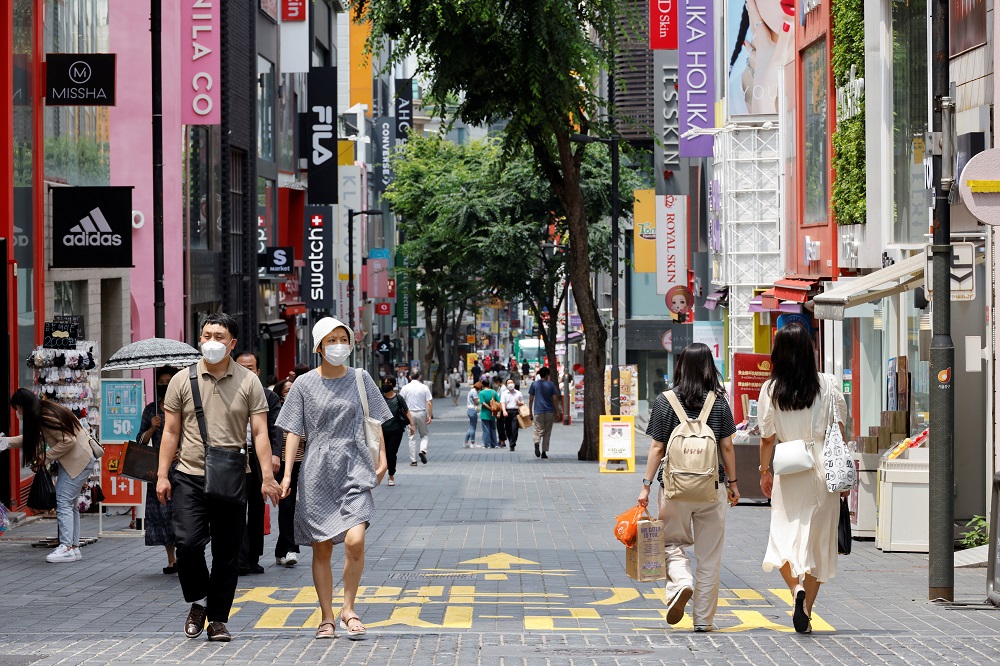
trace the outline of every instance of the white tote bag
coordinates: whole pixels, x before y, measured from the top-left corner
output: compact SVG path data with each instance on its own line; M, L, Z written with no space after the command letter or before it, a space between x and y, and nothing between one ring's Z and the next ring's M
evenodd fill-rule
M364 431L366 443L373 462L374 467L377 469L379 464L381 443L381 423L377 420L370 417L368 400L361 369L357 367L355 374L364 414Z
M830 396L830 415L824 441L823 460L825 479L829 492L838 493L852 489L856 482L856 468L854 462L849 453L837 421L835 411L835 396L834 389L831 383Z

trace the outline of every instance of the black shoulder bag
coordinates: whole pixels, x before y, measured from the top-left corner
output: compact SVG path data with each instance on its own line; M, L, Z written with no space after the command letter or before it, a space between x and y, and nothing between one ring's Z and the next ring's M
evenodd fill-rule
M207 431L204 412L198 384L198 364L191 366L189 374L194 408L205 449L205 480L204 491L208 498L231 503L243 503L246 498L246 466L247 462L245 449L235 449L210 446Z

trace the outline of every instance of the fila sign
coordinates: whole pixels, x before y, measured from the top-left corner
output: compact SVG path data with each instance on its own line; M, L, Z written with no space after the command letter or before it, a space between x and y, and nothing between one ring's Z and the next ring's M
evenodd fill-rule
M335 242L333 209L329 206L305 206L303 253L305 257L305 268L303 273L302 298L307 307L314 308L332 309L334 305Z
M307 82L308 92L307 134L309 140L306 152L308 156L308 200L310 204L338 204L338 166L335 152L337 147L336 130L337 86L337 71L335 67L314 67L309 70Z
M52 189L52 268L132 268L132 187L59 187Z

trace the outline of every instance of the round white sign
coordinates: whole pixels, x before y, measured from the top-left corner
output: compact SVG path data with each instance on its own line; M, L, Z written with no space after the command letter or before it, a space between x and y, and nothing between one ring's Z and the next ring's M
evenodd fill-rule
M972 157L961 173L958 185L962 200L973 215L985 224L1000 225L1000 149L989 149Z

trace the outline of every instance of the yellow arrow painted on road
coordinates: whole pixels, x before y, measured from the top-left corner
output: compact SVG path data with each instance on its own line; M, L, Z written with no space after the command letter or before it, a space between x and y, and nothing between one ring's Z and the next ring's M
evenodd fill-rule
M537 562L521 558L503 552L499 552L494 554L479 558L460 562L460 564L486 564L488 569L499 570L509 570L512 564L524 565L525 564L540 564Z

